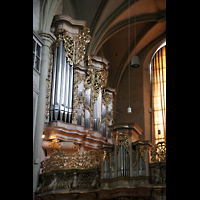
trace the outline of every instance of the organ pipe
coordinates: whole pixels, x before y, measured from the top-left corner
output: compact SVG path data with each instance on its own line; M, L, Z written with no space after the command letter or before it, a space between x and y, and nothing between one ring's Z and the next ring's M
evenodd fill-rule
M114 91L112 88L104 89L106 85L108 73L107 70L108 69L107 62L101 59L101 63L96 55L93 59L95 60L94 65L90 57L90 66L87 70L87 66L77 65L77 62L72 60L70 56L73 54L73 59L76 46L78 46L73 38L60 34L58 38L52 47L54 52L53 55L52 78L51 85L50 106L50 114L49 121L58 120L68 123L72 123L72 112L73 114L73 123L83 126L88 129L93 125L93 131L102 131L102 137L111 137L111 133L108 134L108 123L112 124L112 100ZM73 100L74 97L78 101ZM73 62L76 62L74 67ZM74 104L74 112L73 109L73 102ZM69 53L67 48L70 49ZM94 68L91 71L90 68ZM83 119L84 123L81 123ZM127 159L124 156L123 159ZM123 162L125 165L125 160ZM81 118L84 116L84 119ZM103 120L101 125L102 118ZM96 68L98 65L98 69Z
M65 108L64 121L65 123L67 121L68 111L69 111L68 108L68 102L69 88L69 82L70 70L70 66L68 61L66 64L66 81L65 85L66 83L65 90L65 101L64 99L65 104Z
M100 131L101 114L101 90L100 88L98 97L93 106L93 130Z
M110 168L109 164L107 160L107 158L105 158L104 167L104 178L109 179L110 177Z
M69 89L69 103L68 101L69 109L69 114L68 123L71 123L72 117L72 97L73 83L73 64L70 68L70 74Z
M60 118L62 121L64 110L64 105L65 107L64 102L64 96L65 88L65 84L66 80L65 82L66 74L66 62L65 51L63 51L62 54L62 66L61 75L62 75L61 79L62 77L61 82L61 101L60 114Z
M118 177L125 176L129 176L130 174L130 160L129 155L124 146L123 145L123 141L120 141L121 145L120 145L117 157L118 161L117 164L118 162Z
M58 54L57 59L58 57L57 61L57 65L56 78L56 83L55 98L55 107L54 111L55 115L55 119L56 121L58 117L58 113L60 108L60 92L61 78L61 74L62 58L62 43L64 42L60 41Z
M52 76L51 98L50 115L50 120L60 120L66 122L71 123L72 113L72 103L73 83L73 64L71 67L66 57L66 52L65 50L63 41L61 40L58 47L56 48L55 49Z
M57 53L57 49L56 47L54 54L53 64L53 68L52 73L53 73L52 75L52 79L51 94L51 98L50 113L50 119L52 122L53 118L54 106L55 90L56 73L56 69Z

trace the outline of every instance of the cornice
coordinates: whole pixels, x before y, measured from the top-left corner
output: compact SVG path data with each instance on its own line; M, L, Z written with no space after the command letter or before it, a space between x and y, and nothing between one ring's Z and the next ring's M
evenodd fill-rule
M45 135L44 140L49 140L57 138L58 139L62 142L63 141L69 141L77 143L89 148L94 149L98 149L98 146L100 146L107 143L106 140L106 138L103 138L100 132L89 130L84 129L84 127L79 125L62 123L63 122L57 121L51 121L53 122L49 122L46 128L44 128L44 130L43 134ZM108 143L111 144L113 143Z
M135 123L136 122L131 123L127 123L123 122L125 123L118 123L108 126L110 130L114 131L118 129L134 129L138 134L142 135L143 130L139 127L140 126Z
M52 25L56 24L58 22L65 22L73 26L78 26L85 27L87 22L83 20L76 20L67 15L57 14L59 15L55 15L53 19Z
M91 60L96 60L94 61L105 63L103 64L108 65L109 61L105 58L100 56L94 55L89 56L91 57Z
M33 36L35 36L39 42L43 45L44 45L44 43L41 37L33 30Z
M38 32L38 33L44 42L46 40L50 42L50 45L47 47L51 47L50 46L56 39L56 37L50 32Z

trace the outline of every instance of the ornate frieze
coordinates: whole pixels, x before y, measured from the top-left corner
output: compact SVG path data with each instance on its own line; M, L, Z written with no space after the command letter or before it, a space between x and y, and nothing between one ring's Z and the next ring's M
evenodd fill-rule
M100 167L101 157L101 151L90 150L90 151L79 153L71 154L67 154L63 152L61 152L57 147L54 152L49 156L51 157L47 159L43 161L42 161L41 165L42 169L42 173L45 173L52 170L61 169L87 169Z

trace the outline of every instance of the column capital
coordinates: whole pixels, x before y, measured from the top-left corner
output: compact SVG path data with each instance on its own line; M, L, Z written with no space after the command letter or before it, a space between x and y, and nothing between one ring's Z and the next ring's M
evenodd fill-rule
M52 33L48 31L49 32L38 32L38 34L42 39L44 43L44 46L46 46L50 48L51 44L56 40L56 36Z

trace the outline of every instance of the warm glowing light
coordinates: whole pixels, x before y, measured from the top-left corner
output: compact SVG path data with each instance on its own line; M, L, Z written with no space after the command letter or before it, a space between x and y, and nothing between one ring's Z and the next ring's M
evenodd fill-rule
M43 134L42 137L43 138L46 136Z
M152 97L153 109L154 127L155 139L155 143L163 141L165 141L166 135L166 46L164 46L158 50L154 56L152 60L151 66L152 68Z

